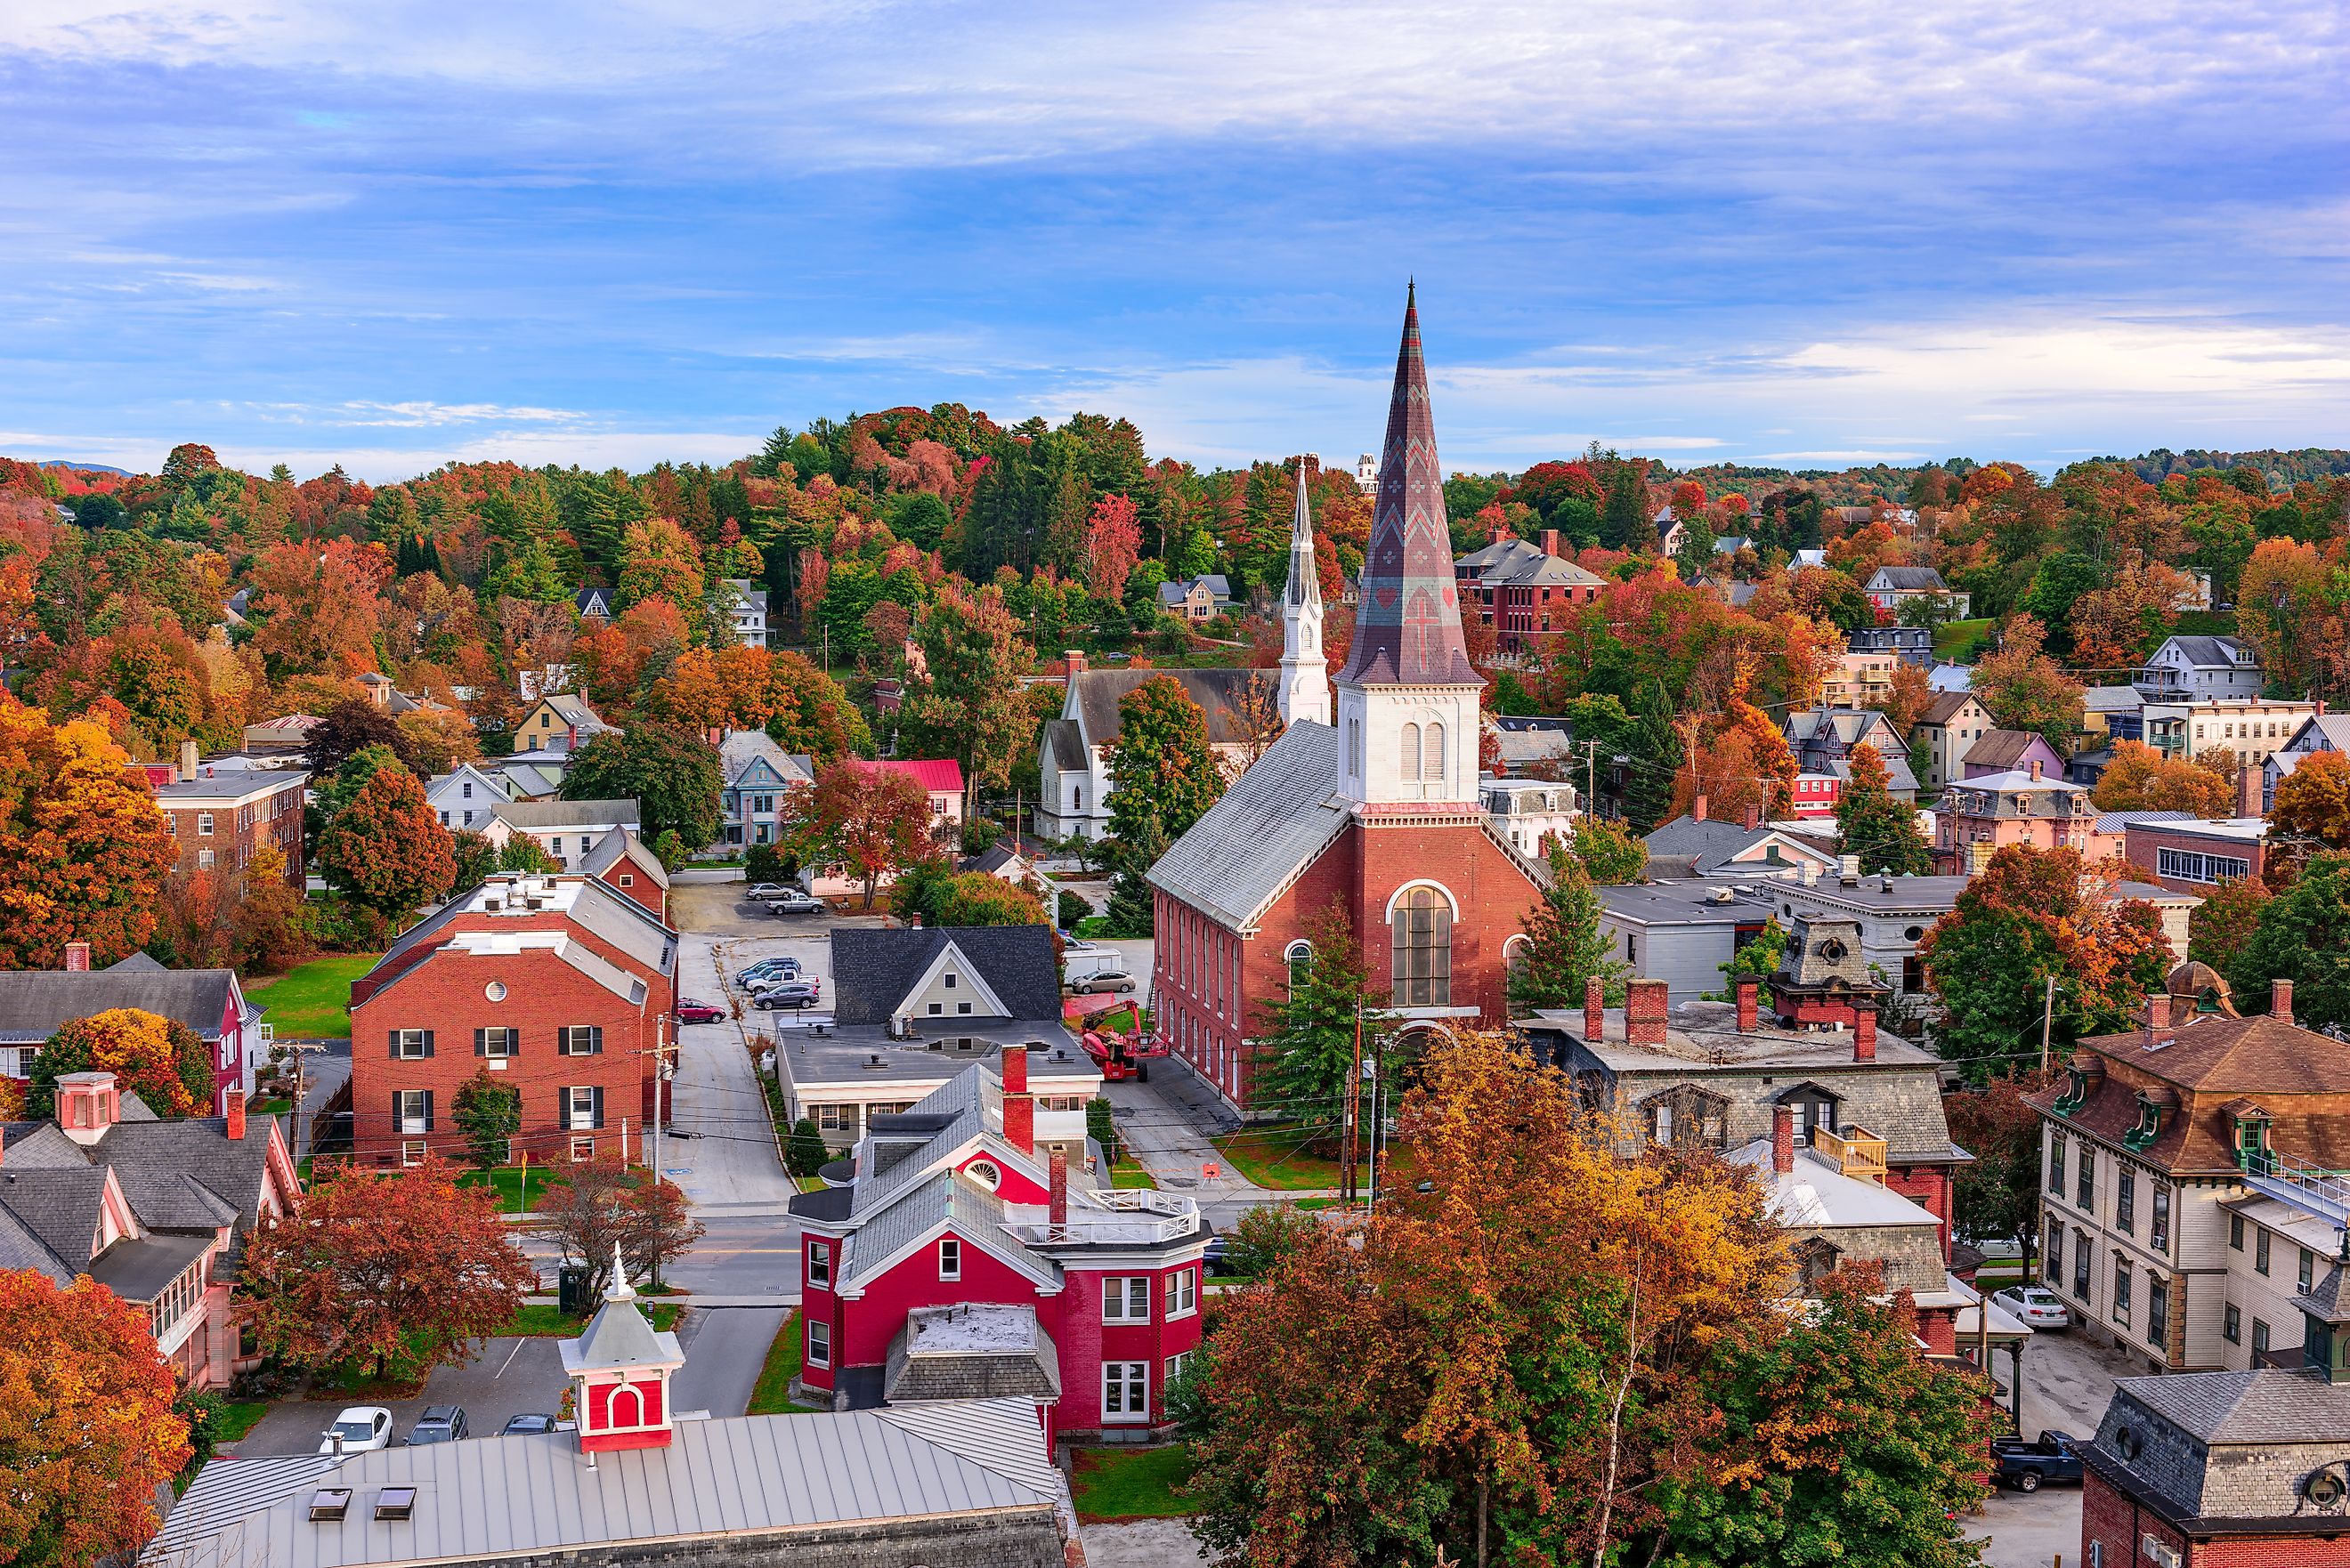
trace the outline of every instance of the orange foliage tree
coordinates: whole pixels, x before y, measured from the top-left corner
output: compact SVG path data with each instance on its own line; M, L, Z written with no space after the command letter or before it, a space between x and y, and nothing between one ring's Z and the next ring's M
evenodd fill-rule
M191 1457L187 1423L172 1410L177 1387L171 1366L158 1352L146 1314L85 1276L62 1288L31 1270L0 1272L0 1318L9 1328L0 1338L0 1562L33 1564L89 1564L110 1557L128 1562L153 1533L159 1522L153 1501Z
M2303 756L2293 772L2278 784L2269 818L2273 836L2297 837L2328 849L2350 849L2350 755L2336 752L2323 752Z
M158 1116L172 1120L212 1109L213 1074L208 1048L188 1025L140 1009L118 1008L67 1023L49 1037L35 1058L26 1096L27 1107L38 1117L55 1114L56 1080L64 1074L86 1071L112 1072L120 1089L135 1093Z
M0 693L0 968L43 969L61 967L68 941L87 940L99 964L114 962L142 946L155 929L157 888L178 857L167 821L144 786L128 774L129 758L97 725L80 721L52 726L43 710L25 707Z
M2101 811L2147 810L2189 812L2200 816L2224 816L2230 814L2232 795L2226 780L2193 761L2169 758L2139 742L2122 740L2114 744L2113 760L2091 794L2093 804Z
M317 857L320 874L333 888L395 921L452 889L456 873L453 838L436 818L417 779L403 767L387 763L372 774L321 836Z

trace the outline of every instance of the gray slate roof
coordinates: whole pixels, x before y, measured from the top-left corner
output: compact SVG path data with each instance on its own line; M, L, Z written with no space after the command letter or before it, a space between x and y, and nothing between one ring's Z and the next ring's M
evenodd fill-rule
M173 1511L192 1510L191 1529L167 1527L142 1560L188 1568L358 1568L361 1565L566 1555L623 1543L705 1536L768 1536L894 1520L1048 1511L1064 1492L1046 1464L1033 1407L1004 1402L679 1422L671 1446L602 1453L591 1469L567 1432L487 1438L356 1454L324 1470L287 1464L261 1478L234 1467L207 1466ZM351 1489L351 1504L339 1524L307 1520L309 1492L325 1484ZM391 1486L415 1488L413 1519L394 1522L373 1519L377 1493ZM230 1518L237 1503L260 1505Z
M1085 736L1094 747L1113 744L1122 732L1121 700L1149 680L1163 676L1174 679L1206 713L1210 744L1239 744L1247 738L1235 722L1233 710L1240 692L1258 674L1255 670L1227 669L1194 670L1087 670L1070 676L1070 689L1082 719Z
M97 1235L107 1174L103 1168L87 1166L78 1169L60 1167L0 1172L0 1204L68 1268L78 1272L88 1266Z
M1148 880L1234 929L1247 929L1289 883L1336 839L1351 816L1337 796L1341 762L1338 734L1333 727L1301 721L1291 725L1150 869Z
M926 1151L910 1157L899 1168L910 1170L920 1179L881 1200L887 1204L847 1238L841 1270L841 1287L860 1283L882 1272L905 1249L950 1226L958 1235L1043 1285L1058 1286L1058 1271L1004 1228L1010 1220L1003 1201L951 1168L922 1177ZM867 1208L865 1192L857 1193L859 1210ZM888 1178L876 1187L887 1192Z
M1047 722L1045 728L1045 740L1050 746L1055 764L1063 771L1085 771L1087 766L1085 743L1079 726L1075 720L1056 719Z
M0 1044L38 1044L67 1023L116 1008L136 1008L182 1023L208 1041L217 1041L233 996L232 970L153 971L117 967L93 971L0 971Z
M655 886L665 889L671 885L668 873L659 858L634 834L623 829L616 829L603 836L578 865L583 874L599 877L625 858L650 878Z
M2236 637L2182 635L2168 639L2164 647L2177 649L2193 667L2234 669L2238 667L2238 653L2251 653L2251 646Z
M2131 1377L2120 1380L2116 1387L2196 1438L2210 1443L2350 1443L2350 1395L2297 1371L2262 1369L2251 1371Z
M841 1026L887 1024L892 1012L951 941L1018 1020L1061 1020L1062 1006L1049 928L1040 925L876 929L839 929L831 933L835 994L835 1021Z
M1873 575L1870 586L1875 587L1881 582L1887 588L1898 591L1946 591L1946 584L1939 571L1929 566L1884 566Z
M609 799L606 800L504 801L491 803L491 815L515 828L526 830L602 826L615 825L635 828L642 826L638 801Z

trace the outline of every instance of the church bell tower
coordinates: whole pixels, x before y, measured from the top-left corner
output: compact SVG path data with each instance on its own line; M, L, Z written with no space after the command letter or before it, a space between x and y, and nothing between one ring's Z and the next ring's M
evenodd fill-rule
M1306 722L1326 725L1331 722L1330 689L1322 639L1324 618L1304 460L1297 463L1297 488L1286 585L1283 607L1284 649L1279 675L1278 707L1285 725Z

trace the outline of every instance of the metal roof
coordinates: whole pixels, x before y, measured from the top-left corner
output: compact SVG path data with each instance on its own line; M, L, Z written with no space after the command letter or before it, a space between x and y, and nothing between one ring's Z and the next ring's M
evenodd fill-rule
M1150 869L1148 880L1233 929L1247 929L1289 883L1329 846L1350 819L1349 810L1336 796L1340 782L1340 748L1336 729L1308 722L1294 722Z

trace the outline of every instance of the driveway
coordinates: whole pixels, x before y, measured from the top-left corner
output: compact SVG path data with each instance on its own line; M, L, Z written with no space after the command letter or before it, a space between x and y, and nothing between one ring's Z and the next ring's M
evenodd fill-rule
M2144 1363L2096 1346L2076 1330L2036 1333L2026 1345L2022 1359L2022 1429L2029 1437L2045 1429L2060 1430L2085 1438L2096 1432L2118 1377L2142 1374ZM2003 1362L2005 1356L1994 1352L1994 1360Z
M671 1402L679 1411L705 1411L715 1418L744 1415L773 1339L788 1314L781 1308L725 1308L691 1312L679 1330L687 1362L672 1377Z
M552 1337L501 1337L486 1341L481 1353L463 1366L436 1367L428 1377L422 1397L402 1400L292 1400L273 1407L244 1438L220 1450L239 1457L315 1453L322 1432L347 1404L382 1404L391 1410L396 1441L400 1443L428 1404L456 1404L465 1408L472 1435L494 1437L514 1414L556 1411L566 1385L560 1361L559 1340Z

